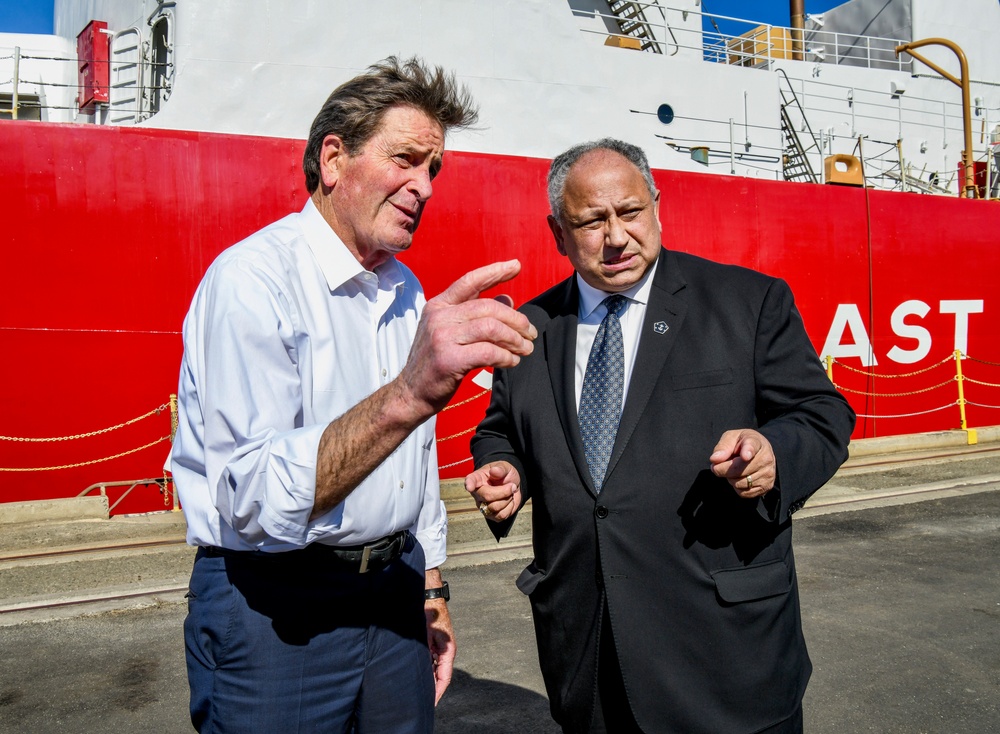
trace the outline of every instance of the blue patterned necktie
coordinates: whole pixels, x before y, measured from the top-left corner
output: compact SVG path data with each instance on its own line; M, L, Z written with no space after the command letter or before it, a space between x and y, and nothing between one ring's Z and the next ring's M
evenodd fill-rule
M614 294L603 301L608 311L599 327L589 356L580 400L579 419L585 454L595 488L600 493L618 429L622 403L624 376L624 348L619 313L627 303L627 297Z

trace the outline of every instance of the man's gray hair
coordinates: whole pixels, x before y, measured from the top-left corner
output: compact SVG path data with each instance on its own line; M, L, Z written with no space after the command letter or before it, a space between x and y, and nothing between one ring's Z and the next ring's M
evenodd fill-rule
M657 191L646 155L640 147L612 138L604 138L599 140L586 142L575 146L560 154L552 161L547 180L547 189L551 213L560 222L563 215L563 202L567 177L572 166L584 155L595 150L608 150L620 154L635 166L642 175L651 195L655 199Z
M318 188L320 179L319 155L326 135L335 134L342 140L348 155L356 155L379 127L386 112L393 107L408 106L421 110L440 125L444 131L469 127L478 120L477 108L467 88L457 84L454 74L447 73L440 67L428 68L417 56L401 61L394 56L370 66L367 72L340 85L327 99L312 124L303 158L306 187L311 195Z

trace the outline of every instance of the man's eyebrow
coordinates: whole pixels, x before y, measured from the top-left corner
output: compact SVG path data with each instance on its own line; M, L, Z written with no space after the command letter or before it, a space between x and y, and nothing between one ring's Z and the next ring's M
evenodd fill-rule
M576 221L580 221L592 218L595 216L603 216L607 210L604 206L599 206L595 207L590 207L580 210L570 217L571 220Z
M442 154L435 152L434 146L429 146L408 142L403 142L398 145L397 152L409 154L431 159L432 164L440 164L442 160Z

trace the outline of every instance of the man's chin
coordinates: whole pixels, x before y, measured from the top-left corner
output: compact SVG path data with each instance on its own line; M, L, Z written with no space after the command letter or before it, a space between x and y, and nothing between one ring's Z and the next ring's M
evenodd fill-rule
M413 239L411 234L407 232L401 235L398 235L384 242L382 248L385 252L393 255L405 252L411 247Z
M631 268L626 270L621 270L613 272L606 272L602 274L602 280L603 286L599 289L609 292L620 292L632 287L641 280L645 270L637 268Z
M412 236L403 240L397 242L395 248L395 252L405 252L411 247L412 243Z

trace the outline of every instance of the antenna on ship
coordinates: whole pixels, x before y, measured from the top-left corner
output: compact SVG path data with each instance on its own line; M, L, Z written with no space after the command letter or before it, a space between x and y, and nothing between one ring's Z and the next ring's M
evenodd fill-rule
M715 31L719 34L720 38L723 37L723 33L716 22L713 16L708 14L708 10L703 0L701 4L703 13L703 18L708 18L708 19Z

